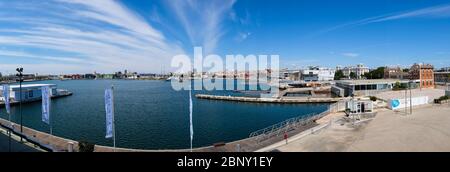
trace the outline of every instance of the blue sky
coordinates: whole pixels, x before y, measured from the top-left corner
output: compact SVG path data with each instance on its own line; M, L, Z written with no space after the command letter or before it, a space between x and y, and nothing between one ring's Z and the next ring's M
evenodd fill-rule
M433 63L437 68L450 66L450 1L436 0L366 0L362 1L354 0L227 0L117 0L0 0L0 73L12 73L17 66L23 66L28 73L90 73L95 71L108 73L126 69L139 72L159 72L163 69L169 72L169 62L174 55L183 53L191 54L194 46L202 46L206 53L215 53L223 56L227 54L279 54L281 67L302 67L310 65L319 65L329 67L353 65L361 63L371 67L400 65L406 67L416 62Z

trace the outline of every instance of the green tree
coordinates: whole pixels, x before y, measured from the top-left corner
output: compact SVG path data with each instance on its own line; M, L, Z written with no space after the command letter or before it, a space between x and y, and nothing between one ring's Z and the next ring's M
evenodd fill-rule
M356 73L352 72L350 74L350 78L352 79L356 79L357 78Z
M384 78L384 73L385 67L378 67L378 68L369 72L364 74L363 76L368 79L380 79Z
M408 88L407 84L401 84L400 82L396 82L394 85L393 90L403 90Z
M337 70L339 71L336 71L334 78L334 80L341 80L339 79L344 78L344 74L343 74L342 70Z

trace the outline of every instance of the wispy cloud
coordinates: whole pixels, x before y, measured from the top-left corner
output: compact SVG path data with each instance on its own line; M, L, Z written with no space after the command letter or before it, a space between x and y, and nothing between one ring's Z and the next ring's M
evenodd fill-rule
M185 1L177 1L176 3L168 2L168 7L172 9L172 11L176 13L176 17L183 27L189 38L193 46L202 46L206 54L213 53L217 46L221 38L226 32L223 25L224 20L228 19L231 14L232 17L232 8L236 0L207 1L201 1L187 0Z
M250 35L251 37L251 32L239 32L235 39L236 39L237 42L241 42L246 40Z
M0 7L4 11L0 13L0 47L4 47L0 53L0 58L28 58L39 59L46 62L35 66L54 66L49 68L37 69L41 72L67 72L57 65L66 66L73 71L84 72L98 70L108 72L126 69L144 72L155 72L160 70L163 64L168 65L172 56L183 52L180 46L166 39L163 33L153 27L139 15L130 10L124 5L117 1L95 0L60 0L36 1L31 5L26 1L19 0L3 2ZM86 64L90 65L87 71Z
M450 16L450 4L446 4L444 5L440 5L426 8L409 11L404 12L400 12L371 17L352 22L346 23L332 27L322 30L314 35L318 35L334 31L340 29L345 28L349 28L368 24L375 23L384 22L403 19L412 18L449 18Z
M342 53L341 55L348 57L357 57L361 55L357 53L353 53L349 52L347 53Z

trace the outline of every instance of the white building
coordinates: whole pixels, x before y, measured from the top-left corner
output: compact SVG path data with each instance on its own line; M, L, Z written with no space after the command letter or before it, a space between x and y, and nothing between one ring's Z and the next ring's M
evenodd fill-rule
M363 75L370 72L368 67L367 67L362 64L358 64L355 68L355 66L346 67L342 69L343 75L349 78L351 73L355 73L356 75L356 79L361 79Z
M20 86L18 85L11 85L10 88L10 98L14 101L20 101L27 102L41 100L42 96L41 87L46 86L50 87L51 91L51 95L53 96L57 94L57 89L55 84L25 84L23 85L22 86L22 94L20 94ZM1 93L3 88L1 88L0 87ZM3 95L1 95L3 101Z
M304 69L300 71L300 76L302 81L303 80L306 82L326 81L330 81L334 80L335 70L333 69L326 68L312 67L307 68L309 69Z

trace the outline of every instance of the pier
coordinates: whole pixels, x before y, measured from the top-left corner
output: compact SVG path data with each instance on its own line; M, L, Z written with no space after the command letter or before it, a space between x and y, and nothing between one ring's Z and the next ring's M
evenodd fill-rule
M344 98L326 98L306 97L293 97L273 98L267 98L247 97L227 96L210 95L204 94L197 94L196 97L200 99L218 100L227 101L247 102L260 103L334 103L346 99Z

